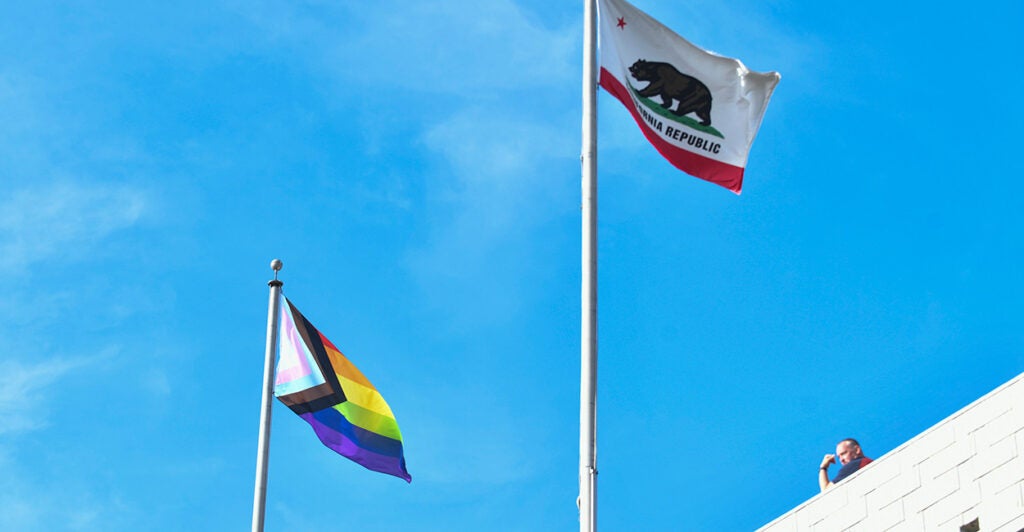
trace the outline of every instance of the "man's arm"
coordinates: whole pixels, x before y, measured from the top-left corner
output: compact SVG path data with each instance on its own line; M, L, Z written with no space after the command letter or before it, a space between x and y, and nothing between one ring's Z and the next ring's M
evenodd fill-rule
M832 485L828 477L828 469L831 464L835 463L835 454L826 454L823 459L820 466L818 479L820 490L823 492Z

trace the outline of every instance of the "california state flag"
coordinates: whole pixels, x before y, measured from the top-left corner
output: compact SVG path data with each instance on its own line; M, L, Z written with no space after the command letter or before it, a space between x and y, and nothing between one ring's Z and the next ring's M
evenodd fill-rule
M599 42L600 58L600 85L626 106L649 141L673 165L687 173L740 193L749 151L760 125L771 95L780 78L777 72L761 73L749 71L739 60L723 57L695 46L624 0L598 0L600 24Z

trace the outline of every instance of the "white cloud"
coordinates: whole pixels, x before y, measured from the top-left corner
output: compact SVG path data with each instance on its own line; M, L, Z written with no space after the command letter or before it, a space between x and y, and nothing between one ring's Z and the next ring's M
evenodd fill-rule
M72 371L92 363L96 359L86 358L77 359L59 359L33 364L25 364L10 360L0 362L0 374L4 375L4 386L0 387L0 434L18 433L39 429L46 426L46 412L40 410L37 405L45 404L44 398L47 394L47 389Z
M103 493L93 490L91 486L82 483L73 475L57 478L40 473L37 469L17 460L14 452L0 447L0 469L5 473L0 479L0 530L124 530L141 528L127 526L130 521L138 522L141 514L129 505L117 494Z
M462 110L426 132L423 139L427 147L443 155L451 164L462 186L473 194L473 202L480 202L480 194L493 195L501 203L507 203L509 194L520 196L548 180L549 175L542 171L543 163L556 159L575 160L579 147L579 140L560 129L558 123L531 121L523 115L516 115L512 112L497 112L492 109L479 106ZM493 213L500 205L486 204L486 210Z
M321 68L347 83L355 82L394 98L396 107L421 105L415 99L396 91L435 92L464 95L477 94L487 98L487 92L554 86L566 83L579 84L579 26L551 29L543 27L512 0L491 0L470 6L454 0L440 0L432 2L404 2L385 0L373 3L360 2L347 6L269 2L239 4L238 10L261 30L267 40L303 46L303 54L321 58Z
M429 236L408 256L408 267L424 292L425 301L462 301L459 305L444 304L436 310L446 313L446 321L456 327L503 323L517 314L523 303L534 296L529 276L544 268L544 250L537 244L545 239L531 238L538 230L559 217L578 209L579 165L578 161L579 143L567 121L532 121L525 114L513 119L514 110L498 113L482 107L474 107L458 113L426 132L422 140L428 148L439 153L451 170L435 175L430 189L432 194Z
M735 2L725 3L712 0L696 0L684 3L657 0L645 6L646 12L694 44L708 50L741 60L751 69L757 71L780 70L785 77L785 70L806 70L805 64L820 62L826 53L819 43L809 39L808 35L795 33L783 20L776 16L771 5L764 2Z
M102 185L86 185L68 182L20 189L0 203L0 255L14 272L55 256L67 258L94 250L97 243L114 232L131 226L139 220L148 205L146 195L140 191L126 187Z
M377 137L393 142L395 129L421 142L420 146L440 157L444 165L423 165L419 176L426 183L409 193L397 187L383 196L402 200L394 205L420 213L419 197L405 198L426 191L426 236L407 256L407 267L432 301L465 295L468 300L481 301L481 288L492 303L486 311L497 319L516 310L529 291L520 287L525 269L537 268L539 252L531 234L546 222L578 207L580 140L578 106L581 69L580 18L565 18L564 6L535 11L513 0L489 0L471 5L451 0L431 2L287 2L267 0L237 5L237 11L259 31L267 54L293 49L314 77L328 81L325 90L361 125L360 133L372 152ZM484 319L472 304L463 311L467 319Z
M155 369L151 369L146 374L141 383L142 387L154 396L162 397L166 397L170 396L172 392L172 388L166 371Z
M514 1L493 0L468 7L465 3L452 1L428 2L375 2L371 16L383 26L359 36L336 50L341 65L357 65L349 74L356 79L386 89L396 86L449 93L466 94L487 91L506 91L534 87L544 87L574 82L579 78L577 28L549 30L534 23Z
M489 243L525 233L538 224L555 216L559 210L554 204L578 184L577 164L578 140L559 125L564 121L531 121L523 114L515 117L514 110L501 113L482 107L473 107L457 113L425 133L423 141L428 148L442 155L452 170L446 181L438 184L445 193L442 203L447 214L443 219L451 220L452 225L440 225L442 240L455 240L449 244L467 248L462 256L471 249L485 249ZM453 249L443 253L450 256Z
M529 445L524 445L521 426L509 420L509 423L487 423L473 424L474 428L484 427L483 435L470 430L462 434L453 434L441 429L424 431L417 434L420 438L415 449L415 463L420 472L414 467L411 471L416 480L430 483L472 485L504 485L522 481L536 474L537 465L529 453ZM435 419L437 428L445 426L443 421Z
M531 211L539 213L554 183L545 163L557 159L576 162L579 152L578 117L566 122L565 105L574 106L580 82L581 20L551 22L554 14L535 13L513 0L491 0L471 5L455 0L410 3L388 0L374 3L265 0L235 4L235 9L256 27L268 45L301 48L300 57L314 58L308 67L338 83L335 92L372 91L375 103L383 96L394 101L387 111L389 119L368 124L362 135L372 140L379 128L389 129L394 116L402 116L402 108L419 109L433 92L460 97L449 104L434 104L439 112L451 111L441 121L426 125L422 138L427 148L444 156L454 172L437 175L430 189L454 192L450 199L458 206L455 217L467 221L461 225L475 235L486 229L492 234L533 225ZM566 176L566 182L577 187L578 177ZM459 227L442 229L450 234L460 234ZM541 114L553 108L556 116Z

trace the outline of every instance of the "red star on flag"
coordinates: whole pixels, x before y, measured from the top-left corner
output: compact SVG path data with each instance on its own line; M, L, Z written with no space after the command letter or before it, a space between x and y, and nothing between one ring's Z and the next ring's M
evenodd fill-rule
M624 21L624 17L619 17L618 20L617 25L620 29L624 29L625 25L626 27L626 22Z

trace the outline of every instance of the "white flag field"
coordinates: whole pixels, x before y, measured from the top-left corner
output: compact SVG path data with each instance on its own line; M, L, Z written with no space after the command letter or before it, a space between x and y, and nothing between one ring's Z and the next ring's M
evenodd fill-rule
M739 194L750 148L759 128L769 100L780 78L777 72L761 73L750 71L742 62L706 51L692 44L624 0L599 0L599 18L600 86L617 98L630 112L648 140L671 164L691 175L717 184Z

